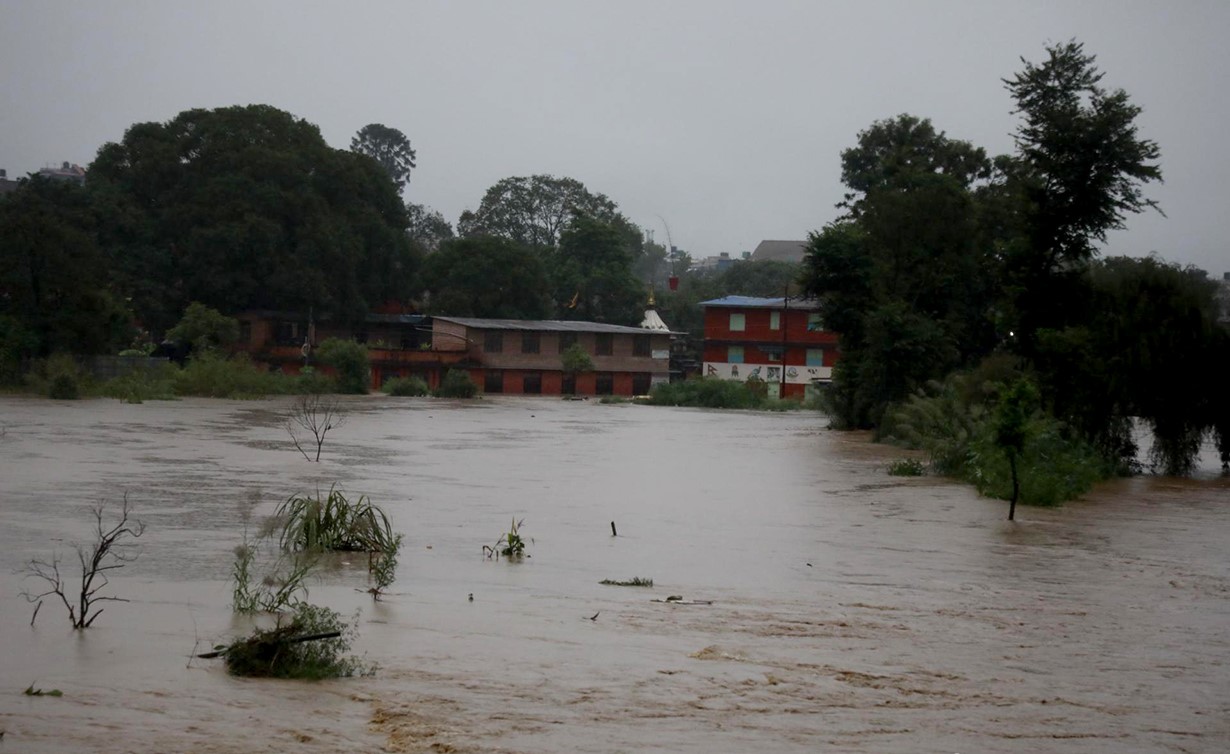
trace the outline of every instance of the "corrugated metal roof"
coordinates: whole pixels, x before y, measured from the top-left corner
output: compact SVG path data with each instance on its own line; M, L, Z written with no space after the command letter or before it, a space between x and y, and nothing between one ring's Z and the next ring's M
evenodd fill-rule
M468 318L436 315L432 319L450 322L477 329L488 329L536 331L583 332L592 333L637 334L684 334L671 331L648 330L643 328L582 321L494 319Z
M723 298L700 302L702 307L707 306L737 308L785 309L783 297L769 298L742 296L728 296ZM798 298L790 297L789 302L789 309L814 310L819 309L819 301L811 298Z

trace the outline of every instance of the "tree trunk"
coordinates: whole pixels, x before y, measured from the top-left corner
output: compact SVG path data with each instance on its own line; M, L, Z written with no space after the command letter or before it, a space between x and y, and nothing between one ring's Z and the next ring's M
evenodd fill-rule
M1012 479L1012 492L1008 520L1014 520L1015 507L1019 496L1019 480L1015 453L1010 453L1008 457Z

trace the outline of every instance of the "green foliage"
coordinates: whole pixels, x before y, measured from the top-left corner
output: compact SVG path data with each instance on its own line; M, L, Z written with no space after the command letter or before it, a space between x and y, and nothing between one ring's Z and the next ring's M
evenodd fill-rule
M238 321L198 302L192 302L186 309L182 318L176 326L167 331L167 338L176 342L190 345L192 352L198 354L206 351L225 348L235 342L239 335L239 325Z
M80 396L80 391L77 380L70 374L61 373L54 376L51 381L48 392L48 396L53 399L64 400L77 400Z
M585 215L577 215L561 234L558 249L550 258L551 284L562 319L604 322L634 326L640 321L646 297L643 287L632 271L635 251L619 222L599 220Z
M451 224L445 219L441 213L426 206L407 202L406 209L408 215L409 225L407 232L413 243L426 253L430 254L439 250L444 242L453 239L455 235Z
M317 563L310 555L299 554L279 558L260 580L253 582L259 554L259 542L250 542L245 532L244 542L235 549L235 558L232 564L232 606L235 613L248 614L257 612L278 613L301 604L309 595L305 582Z
M887 468L887 474L894 476L916 477L925 475L925 465L916 459L899 459L890 463Z
M329 338L322 342L316 350L316 356L320 361L337 371L337 391L348 394L367 394L370 383L370 362L367 347L354 341L337 338Z
M190 359L184 368L173 373L176 394L183 396L194 396L220 398L251 398L288 392L292 384L284 376L273 374L253 364L246 354L238 354L228 359L214 353L206 351Z
M403 540L403 535L399 533L394 536L387 551L372 556L369 562L369 572L374 585L367 591L372 594L374 599L379 600L386 590L394 582L398 563L398 557Z
M298 602L288 622L280 619L275 628L256 631L247 639L238 639L229 646L221 648L229 674L239 676L314 680L350 676L363 673L365 669L357 659L346 655L357 632L356 622L344 622L338 613L326 607ZM333 633L340 633L337 637L306 641L294 641L302 637Z
M412 376L410 377L398 377L386 381L383 387L384 392L391 396L403 397L426 396L430 391L426 382L418 377Z
M14 386L22 383L21 364L23 356L34 353L38 350L39 340L20 318L6 314L0 314L0 386Z
M1060 422L1036 408L1037 395L1029 382L1014 376L1010 389L990 378L1013 374L1013 369L1007 360L992 360L971 373L955 373L941 383L934 382L902 404L893 407L887 412L883 440L928 452L933 471L974 483L982 494L1010 500L1013 492L1012 460L1004 448L1016 442L1020 501L1032 505L1053 505L1084 493L1096 482L1109 476L1113 469L1092 445L1080 439Z
M71 355L64 353L56 353L44 360L35 362L31 371L27 378L27 383L34 391L53 399L62 400L77 400L92 383L89 374L80 367Z
M593 194L580 182L571 178L546 175L535 175L530 177L511 177L500 180L486 192L477 211L462 213L458 223L458 235L465 237L488 235L506 238L524 247L535 249L553 248L559 243L561 234L578 213L600 220L612 220L618 214L615 203L603 194Z
M575 374L594 370L594 363L588 352L578 343L573 343L565 349L561 356L561 363L562 371L568 374Z
M406 234L406 210L389 175L370 157L329 147L316 126L266 104L185 111L164 123L138 123L128 129L120 142L103 145L89 169L89 194L98 207L96 239L111 270L110 281L132 299L139 320L156 332L166 329L192 300L230 315L248 309L317 310L345 318L356 317L378 302L407 299L415 289L419 258Z
M411 170L416 167L416 153L406 135L401 130L374 123L362 127L352 139L350 146L351 151L372 158L390 178L399 193L403 191L406 184L409 180Z
M628 580L617 580L605 579L599 582L602 585L609 585L631 587L653 587L654 581L650 578L635 577Z
M478 386L470 379L469 375L465 370L457 369L450 369L441 382L440 386L434 393L435 397L450 398L460 398L467 399L475 397L478 391Z
M427 259L424 269L425 284L431 295L431 307L434 312L456 316L491 318L542 319L551 314L547 276L540 254L505 238L493 236L479 236L446 241Z
M102 395L134 404L140 404L147 400L173 400L176 396L176 375L179 369L174 364L164 362L145 368L135 368L100 385L97 391Z
M511 523L509 531L502 534L493 546L483 545L483 551L488 559L494 557L498 559L501 555L510 560L519 560L527 556L525 552L525 540L520 534L520 530L525 520L518 521L514 516Z
M767 399L767 386L757 380L739 381L700 377L673 383L661 383L655 386L645 403L651 405L735 409L754 409L775 411L794 410L801 408L800 402L787 399Z
M284 550L387 552L393 547L394 536L387 515L364 495L352 502L334 485L325 498L295 493L281 504L274 515L281 524L280 545Z
M63 697L63 692L58 689L45 690L40 688L35 688L32 682L22 693L27 696L36 696L59 697Z

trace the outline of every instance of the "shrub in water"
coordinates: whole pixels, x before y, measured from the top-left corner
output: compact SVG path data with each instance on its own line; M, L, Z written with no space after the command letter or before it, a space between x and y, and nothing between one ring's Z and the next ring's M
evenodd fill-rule
M332 367L337 372L337 388L339 392L350 394L367 394L370 383L370 362L367 347L354 341L337 338L329 338L321 343L315 353L321 362Z
M698 378L675 383L661 384L655 386L647 403L661 405L740 409L757 407L757 397L743 382L713 378Z
M237 676L286 678L315 680L356 675L365 671L358 659L346 655L357 632L355 623L343 621L338 613L328 608L301 602L296 605L289 621L280 620L275 628L255 631L249 638L236 641L227 647L219 648L225 659L228 672Z
M403 397L426 396L429 392L428 384L419 377L399 377L388 380L383 387L384 392L390 396Z
M457 369L450 369L446 374L439 387L434 393L436 397L453 398L473 398L477 393L478 387L470 378L467 372Z
M221 398L249 398L285 392L287 385L282 376L272 374L253 364L245 354L240 354L228 359L208 351L192 357L184 368L174 373L175 391L180 395Z
M925 471L924 464L916 459L900 459L889 464L887 471L889 475L900 476L908 476L915 477L924 475Z
M292 496L282 503L274 517L282 523L281 546L288 550L322 550L376 552L390 552L395 540L389 520L384 512L364 495L352 502L336 487L331 487L328 495L325 499L298 494Z

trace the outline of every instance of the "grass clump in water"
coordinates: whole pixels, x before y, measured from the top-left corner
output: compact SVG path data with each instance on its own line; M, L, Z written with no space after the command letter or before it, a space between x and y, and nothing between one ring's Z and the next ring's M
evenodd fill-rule
M293 495L281 504L274 515L282 524L280 543L282 548L288 550L317 550L373 552L387 553L392 551L395 539L388 517L380 507L372 503L366 495L351 501L334 485L326 498L301 494Z
M630 587L653 587L654 582L652 578L633 577L632 579L626 580L619 580L605 579L599 582L601 585L608 585Z

